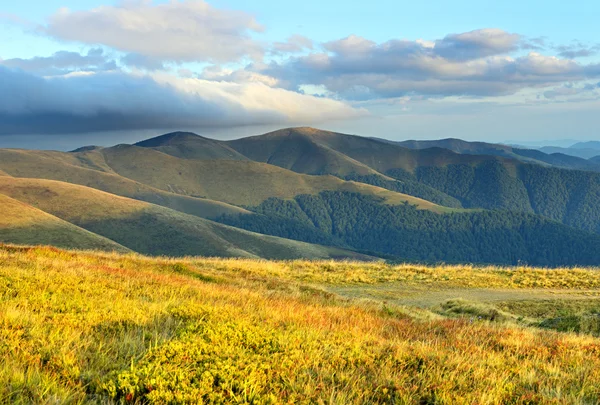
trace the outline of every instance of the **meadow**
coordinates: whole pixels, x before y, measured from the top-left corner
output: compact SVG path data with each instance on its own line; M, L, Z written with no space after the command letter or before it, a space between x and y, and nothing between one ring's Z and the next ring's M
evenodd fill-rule
M598 326L600 274L596 269L548 269L463 266L427 266L325 261L266 261L245 259L151 258L140 255L63 250L47 247L22 247L0 245L0 403L30 404L82 403L181 404L189 403L320 404L394 403L405 404L526 404L567 403L594 404L600 402L600 330Z

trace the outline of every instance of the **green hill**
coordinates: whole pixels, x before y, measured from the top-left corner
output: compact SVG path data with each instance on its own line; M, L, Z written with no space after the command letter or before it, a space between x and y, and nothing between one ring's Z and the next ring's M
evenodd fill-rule
M244 138L225 143L254 161L267 163L288 169L300 173L320 175L325 174L333 174L341 177L354 173L363 175L376 174L375 170L358 161L351 158L321 143L314 135L318 131L308 128L300 128L296 129L286 129L260 136Z
M426 210L419 210L408 204L394 206L383 204L381 200L355 193L333 192L323 192L316 196L306 195L297 197L291 201L271 199L252 209L256 214L219 218L224 223L262 233L300 240L314 241L327 238L358 250L370 252L374 255L388 255L403 260L435 263L440 261L462 263L487 263L515 265L521 263L543 266L576 265L600 265L600 235L578 230L536 215L507 211L489 211L483 210L451 213L442 215Z
M301 174L269 164L251 161L229 160L193 160L177 158L151 149L134 146L121 145L116 147L104 149L103 152L110 167L122 176L169 192L190 196L207 198L241 206L256 205L272 197L288 199L300 194L316 194L325 190L336 190L351 191L369 195L383 196L390 204L397 204L406 201L417 204L425 209L445 209L432 203L410 196L361 183L345 181L330 175L318 176Z
M0 168L14 177L36 178L61 181L93 188L113 194L148 202L204 218L214 218L220 215L227 214L246 213L243 209L218 201L179 195L155 188L132 180L119 175L108 166L100 149L74 153L70 153L0 149Z
M75 249L100 250L126 252L130 250L108 239L85 230L24 203L4 195L0 194L0 234L0 242L28 245L47 245Z
M367 258L361 255L335 248L311 245L253 233L233 228L155 205L110 194L89 188L56 181L33 179L21 179L2 177L0 181L0 193L30 205L89 231L110 239L137 252L154 255L180 256L193 255L229 257L254 257L283 259L302 258Z

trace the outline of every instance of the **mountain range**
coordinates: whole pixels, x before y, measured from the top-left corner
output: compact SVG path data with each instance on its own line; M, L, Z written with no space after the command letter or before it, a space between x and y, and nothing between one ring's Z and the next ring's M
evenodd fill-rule
M600 265L600 160L481 142L468 142L457 139L399 142L330 132L311 128L289 128L262 135L229 141L216 140L185 132L170 133L130 145L107 147L86 146L70 152L0 149L0 209L7 213L0 222L1 243L48 244L64 247L137 252L152 255L183 256L259 257L272 259L319 258L436 262L516 264L524 263L547 266Z

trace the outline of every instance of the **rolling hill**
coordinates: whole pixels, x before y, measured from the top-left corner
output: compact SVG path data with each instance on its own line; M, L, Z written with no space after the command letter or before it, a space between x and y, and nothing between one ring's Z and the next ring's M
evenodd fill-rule
M600 257L595 253L600 225L600 173L557 168L558 160L573 165L581 159L502 146L449 139L426 143L411 142L404 147L394 142L305 128L290 128L258 136L229 141L214 140L189 133L175 132L130 145L107 147L84 147L68 153L49 151L0 150L0 170L9 176L0 176L5 194L68 222L112 240L132 250L150 254L183 255L191 254L277 258L352 257L353 252L331 250L323 245L366 252L378 256L410 261L437 260L515 264L520 261L541 265L600 264ZM51 180L55 183L36 183Z
M113 194L131 198L163 206L179 211L204 218L214 218L220 215L227 214L245 213L247 211L223 202L185 196L157 189L121 176L114 172L107 164L100 148L81 152L70 153L0 149L0 169L15 177L48 179L67 182L97 189Z
M0 218L0 242L30 245L47 245L75 249L98 250L128 252L128 249L108 239L85 230L31 206L0 193L0 210L2 214Z
M366 259L368 257L339 249L312 245L249 232L216 223L155 205L110 194L89 188L56 181L33 179L21 179L2 177L0 181L0 194L30 205L70 223L107 238L137 252L154 255L182 256L191 255L230 257L253 257L287 259L296 258L347 258Z
M104 149L103 152L110 167L122 176L159 189L183 195L206 198L241 206L249 206L256 205L272 197L287 199L303 194L315 194L327 190L347 191L376 196L382 196L389 204L397 204L407 201L414 203L425 209L435 209L444 210L436 205L424 200L359 182L345 181L330 175L319 176L302 174L270 164L252 161L230 160L194 160L177 158L148 148L133 146L122 145Z

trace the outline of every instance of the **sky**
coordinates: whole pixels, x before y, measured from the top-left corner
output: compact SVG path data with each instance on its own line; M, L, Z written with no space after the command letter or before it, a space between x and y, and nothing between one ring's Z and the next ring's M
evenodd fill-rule
M573 140L591 140L600 138L600 26L595 22L600 12L600 3L591 1L450 1L432 0L427 2L375 0L368 2L329 0L253 0L118 0L0 0L0 146L67 150L81 145L129 143L174 130L185 130L220 139L254 135L288 126L310 126L341 132L399 140L453 138L498 142L566 145Z

